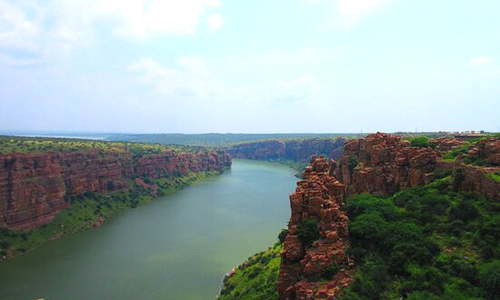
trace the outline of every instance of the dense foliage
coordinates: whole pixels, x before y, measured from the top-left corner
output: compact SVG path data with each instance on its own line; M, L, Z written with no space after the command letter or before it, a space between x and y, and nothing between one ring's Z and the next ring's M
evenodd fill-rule
M349 199L346 209L350 218L350 254L356 262L356 279L343 299L347 300L376 299L442 299L459 300L500 299L500 204L486 199L482 196L453 192L453 184L446 178L436 181L431 185L406 190L386 199L373 196L368 194L358 195Z
M280 262L280 252L282 248L281 244L277 243L272 247L251 257L243 264L236 268L234 275L224 277L224 285L218 298L220 300L269 300L278 299L278 294L276 288L276 283L278 275Z
M184 177L174 177L158 179L146 179L148 184L154 184L158 186L157 195L153 194L151 189L146 189L138 184L134 183L128 191L120 191L107 194L88 192L75 196L67 196L65 200L71 203L71 208L58 213L53 221L38 228L33 230L11 230L0 228L0 259L9 252L9 255L14 255L28 251L41 245L49 240L71 233L91 228L93 223L99 222L111 217L118 212L128 208L133 208L151 202L155 197L168 195L192 183L203 179L209 176L216 176L215 172L196 172Z

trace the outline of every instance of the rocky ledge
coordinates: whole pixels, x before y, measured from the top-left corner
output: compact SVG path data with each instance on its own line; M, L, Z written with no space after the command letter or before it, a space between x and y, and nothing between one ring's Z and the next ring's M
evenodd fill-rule
M481 193L492 199L500 199L500 183L487 174L500 173L500 138L491 138L483 140L463 155L459 156L453 161L448 161L441 159L444 153L464 145L462 141L452 138L433 139L429 143L434 147L412 147L409 141L404 140L400 137L384 133L375 133L364 138L347 141L335 175L347 188L347 195L363 193L369 193L379 196L388 196L407 188L427 184L434 180L438 171L449 171L458 190L465 192ZM467 157L485 162L485 166L474 165L465 163Z
M284 242L281 254L281 264L277 286L280 298L284 300L295 299L299 300L318 299L336 299L353 279L351 269L353 263L346 254L348 243L348 218L342 210L346 195L346 189L333 175L336 165L335 160L329 160L322 156L314 159L304 172L304 179L297 183L296 193L290 195L291 217L288 227L288 234ZM305 226L313 224L312 232L318 231L311 244L307 244L307 234Z
M57 212L70 207L69 203L64 200L66 196L74 196L87 192L104 193L129 188L132 178L155 178L187 175L189 172L212 171L220 172L231 166L231 158L227 153L220 151L178 152L173 150L166 150L158 154L134 155L130 152L120 152L97 150L79 150L70 152L29 154L14 154L0 155L0 227L12 229L25 229L34 228L51 221Z

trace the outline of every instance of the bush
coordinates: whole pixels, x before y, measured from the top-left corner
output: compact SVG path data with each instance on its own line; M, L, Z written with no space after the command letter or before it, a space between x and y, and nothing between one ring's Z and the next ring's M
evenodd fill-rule
M422 137L410 138L409 140L412 147L417 147L419 148L426 147L426 148L430 146L430 142L428 137L426 136L420 136Z
M306 247L311 245L312 243L320 238L320 233L316 220L312 219L309 219L302 221L299 225L297 234L299 239Z
M278 236L279 243L282 244L285 240L288 234L288 229L282 229Z
M489 293L490 299L495 299L494 297L500 296L500 260L493 260L492 262L484 264L480 266L479 273L479 277L481 282L481 286Z

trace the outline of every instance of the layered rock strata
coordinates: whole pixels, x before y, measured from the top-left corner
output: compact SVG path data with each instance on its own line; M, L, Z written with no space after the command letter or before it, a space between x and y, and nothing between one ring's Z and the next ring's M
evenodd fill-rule
M376 133L360 139L351 140L346 143L344 152L340 161L340 166L336 172L337 178L348 187L348 194L369 193L376 195L391 195L403 189L429 183L433 180L434 171L437 161L440 156L440 152L431 148L421 148L411 147L409 142L401 139L401 137L382 133Z
M342 153L344 144L347 139L341 138L335 139L310 139L300 140L280 141L276 140L257 142L250 142L236 145L227 149L227 152L234 158L238 158L260 160L282 160L302 161L307 162L312 156L325 155L331 156L335 159L339 159Z
M132 177L155 178L186 175L190 172L209 171L215 171L220 172L231 165L231 159L229 155L223 152L207 151L184 153L168 150L158 154L149 154L142 156L135 156L129 152L118 152L98 150L34 154L16 154L0 155L0 227L16 229L24 229L37 227L52 220L57 212L70 207L64 199L66 195L77 195L87 192L104 193L129 188Z
M489 167L471 165L463 163L464 157L459 156L455 161L451 162L441 160L443 153L461 146L464 142L451 138L445 138L430 140L433 147L425 148L412 147L409 142L404 140L400 137L382 133L376 133L360 139L351 140L346 142L344 151L335 175L347 188L348 195L363 193L369 193L380 196L392 195L401 190L430 183L434 179L436 170L449 170L453 176L453 180L458 190L465 192L472 192L484 194L491 199L498 199L500 195L500 183L489 177L488 174L500 172L500 168L496 166L500 159L500 139L492 138L482 141L465 155L474 156L490 165Z
M284 242L281 258L281 264L277 286L281 300L336 299L341 295L342 291L353 280L351 270L353 264L346 253L348 242L348 218L341 208L344 204L346 194L345 186L338 181L332 176L337 163L324 157L318 157L313 159L304 172L304 179L297 183L296 193L290 194L291 216L288 228L288 234ZM301 225L310 220L315 222L320 238L308 246L302 242L300 237Z

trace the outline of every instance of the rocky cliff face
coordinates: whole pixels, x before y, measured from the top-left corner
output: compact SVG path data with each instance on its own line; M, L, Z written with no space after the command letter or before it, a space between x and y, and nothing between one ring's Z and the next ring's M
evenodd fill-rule
M277 288L281 299L295 299L299 300L314 299L336 299L353 279L350 269L353 264L345 252L348 245L348 218L341 208L344 204L346 192L345 186L335 179L332 174L336 166L335 162L324 157L312 159L310 166L306 168L303 179L297 183L296 193L290 195L291 217L288 228L288 234L284 242ZM319 239L307 245L302 238L306 222L314 225L319 233Z
M173 151L165 151L160 154L151 154L140 157L134 157L130 152L119 152L91 150L85 150L60 153L24 154L0 155L0 227L19 229L33 228L51 221L57 212L70 207L64 200L65 195L77 195L88 191L102 193L128 188L133 177L157 178L168 176L182 176L190 172L209 171L221 171L231 166L231 159L229 155L223 152L205 151L194 153L180 153Z
M271 141L253 142L236 145L228 149L227 152L234 158L238 158L260 160L277 160L282 159L296 161L303 161L307 162L313 155L327 155L332 157L335 159L339 159L342 153L344 144L347 139L338 138L334 140L318 139L312 139L284 141Z
M454 175L454 181L460 191L482 193L493 199L498 198L500 193L500 184L486 175L500 170L497 166L483 167L463 164L461 156L454 162L445 162L440 159L444 152L463 145L461 141L451 138L445 138L430 140L435 149L411 147L409 142L401 139L401 137L382 133L376 133L360 139L348 141L336 172L337 178L347 186L348 194L369 193L380 196L391 195L405 188L418 186L429 183L434 179L435 170L449 169ZM492 165L496 163L500 156L500 140L493 138L480 142L478 146L469 151L468 156L475 156Z
M375 195L391 195L402 189L421 185L432 182L433 174L437 160L440 156L440 152L431 148L420 148L410 147L410 143L401 139L399 136L394 136L383 133L371 134L364 138L348 141L345 146L345 149L340 161L340 168L337 169L337 178L348 187L348 194L367 193L371 193Z

